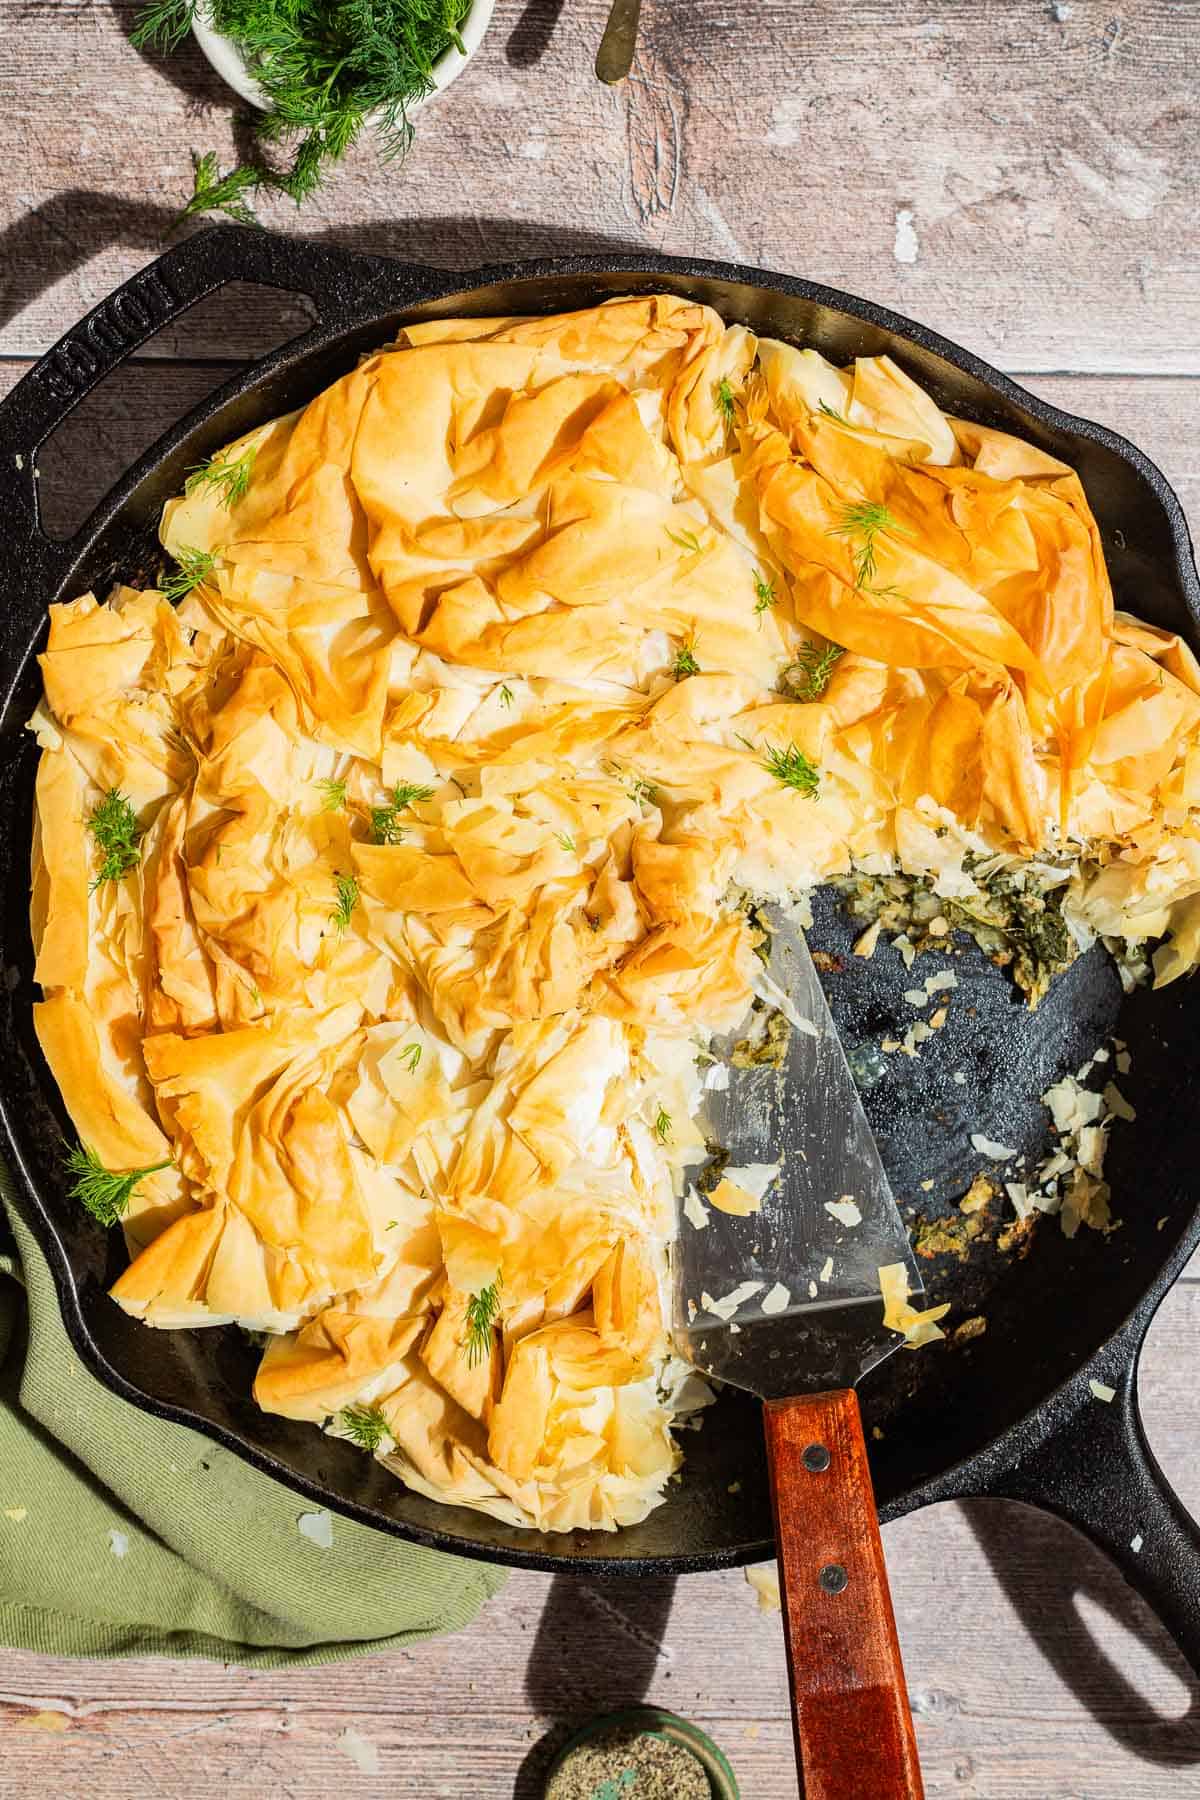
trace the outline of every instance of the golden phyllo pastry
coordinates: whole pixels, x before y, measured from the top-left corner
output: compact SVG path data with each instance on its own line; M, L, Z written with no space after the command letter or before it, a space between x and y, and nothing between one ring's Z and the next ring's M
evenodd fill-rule
M550 318L443 320L413 326L299 412L260 427L220 452L163 511L163 587L53 607L44 655L32 900L40 1041L78 1133L78 1191L107 1223L121 1217L131 1258L113 1298L152 1327L236 1324L268 1335L254 1391L262 1408L356 1439L420 1492L541 1530L612 1529L646 1516L680 1461L671 1424L696 1398L667 1337L667 1255L678 1203L705 1154L698 1051L743 1020L762 981L749 898L797 896L821 881L907 873L961 898L997 868L1052 879L1065 938L1160 939L1158 979L1182 975L1200 956L1200 669L1180 640L1114 609L1098 532L1077 476L1062 462L1002 432L949 417L887 356L836 369L813 350L760 339L696 303L660 294Z

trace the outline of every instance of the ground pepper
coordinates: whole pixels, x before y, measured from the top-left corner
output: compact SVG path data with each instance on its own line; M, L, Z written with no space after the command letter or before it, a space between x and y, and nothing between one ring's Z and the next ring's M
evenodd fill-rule
M667 1738L632 1726L606 1732L575 1746L552 1776L544 1800L711 1800L711 1783L701 1763L683 1746Z

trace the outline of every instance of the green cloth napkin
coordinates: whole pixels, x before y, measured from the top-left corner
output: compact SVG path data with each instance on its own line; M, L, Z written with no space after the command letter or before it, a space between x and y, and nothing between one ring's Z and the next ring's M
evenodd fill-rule
M8 1239L0 1214L0 1643L55 1655L204 1657L259 1667L317 1664L391 1648L465 1626L505 1579L503 1571L404 1543L332 1514L332 1546L325 1549L298 1530L298 1519L319 1509L194 1431L145 1414L102 1387L81 1364L68 1342L47 1263L12 1204L10 1178L0 1165L0 1196L13 1235Z

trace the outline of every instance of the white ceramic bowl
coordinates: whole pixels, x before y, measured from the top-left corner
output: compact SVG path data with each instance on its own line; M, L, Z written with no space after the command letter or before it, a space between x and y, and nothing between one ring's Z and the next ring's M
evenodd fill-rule
M209 62L226 83L247 102L260 110L270 111L270 102L260 86L249 73L244 59L235 42L215 29L202 8L198 8L192 23L193 36ZM459 30L466 50L451 47L434 66L434 93L411 103L407 110L410 118L455 80L480 45L492 17L494 0L474 0Z

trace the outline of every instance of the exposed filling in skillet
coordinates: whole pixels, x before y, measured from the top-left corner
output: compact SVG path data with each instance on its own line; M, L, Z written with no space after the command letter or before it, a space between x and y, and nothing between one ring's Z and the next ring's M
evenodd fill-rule
M761 971L745 899L847 878L865 915L925 894L957 925L979 915L1026 951L1031 992L1096 933L1155 950L1160 982L1192 967L1200 924L1200 670L1181 641L1114 610L1098 532L1074 472L1023 441L948 417L886 357L841 370L676 298L650 296L566 317L417 325L309 405L226 448L164 511L161 540L177 566L162 588L53 607L44 670L32 904L42 1045L79 1135L76 1187L101 1218L122 1220L132 1260L113 1297L153 1327L237 1323L270 1334L254 1388L260 1406L357 1439L420 1491L542 1529L613 1528L645 1516L680 1460L670 1425L695 1397L663 1334L662 1277L678 1199L704 1161L697 1049L745 1018Z

